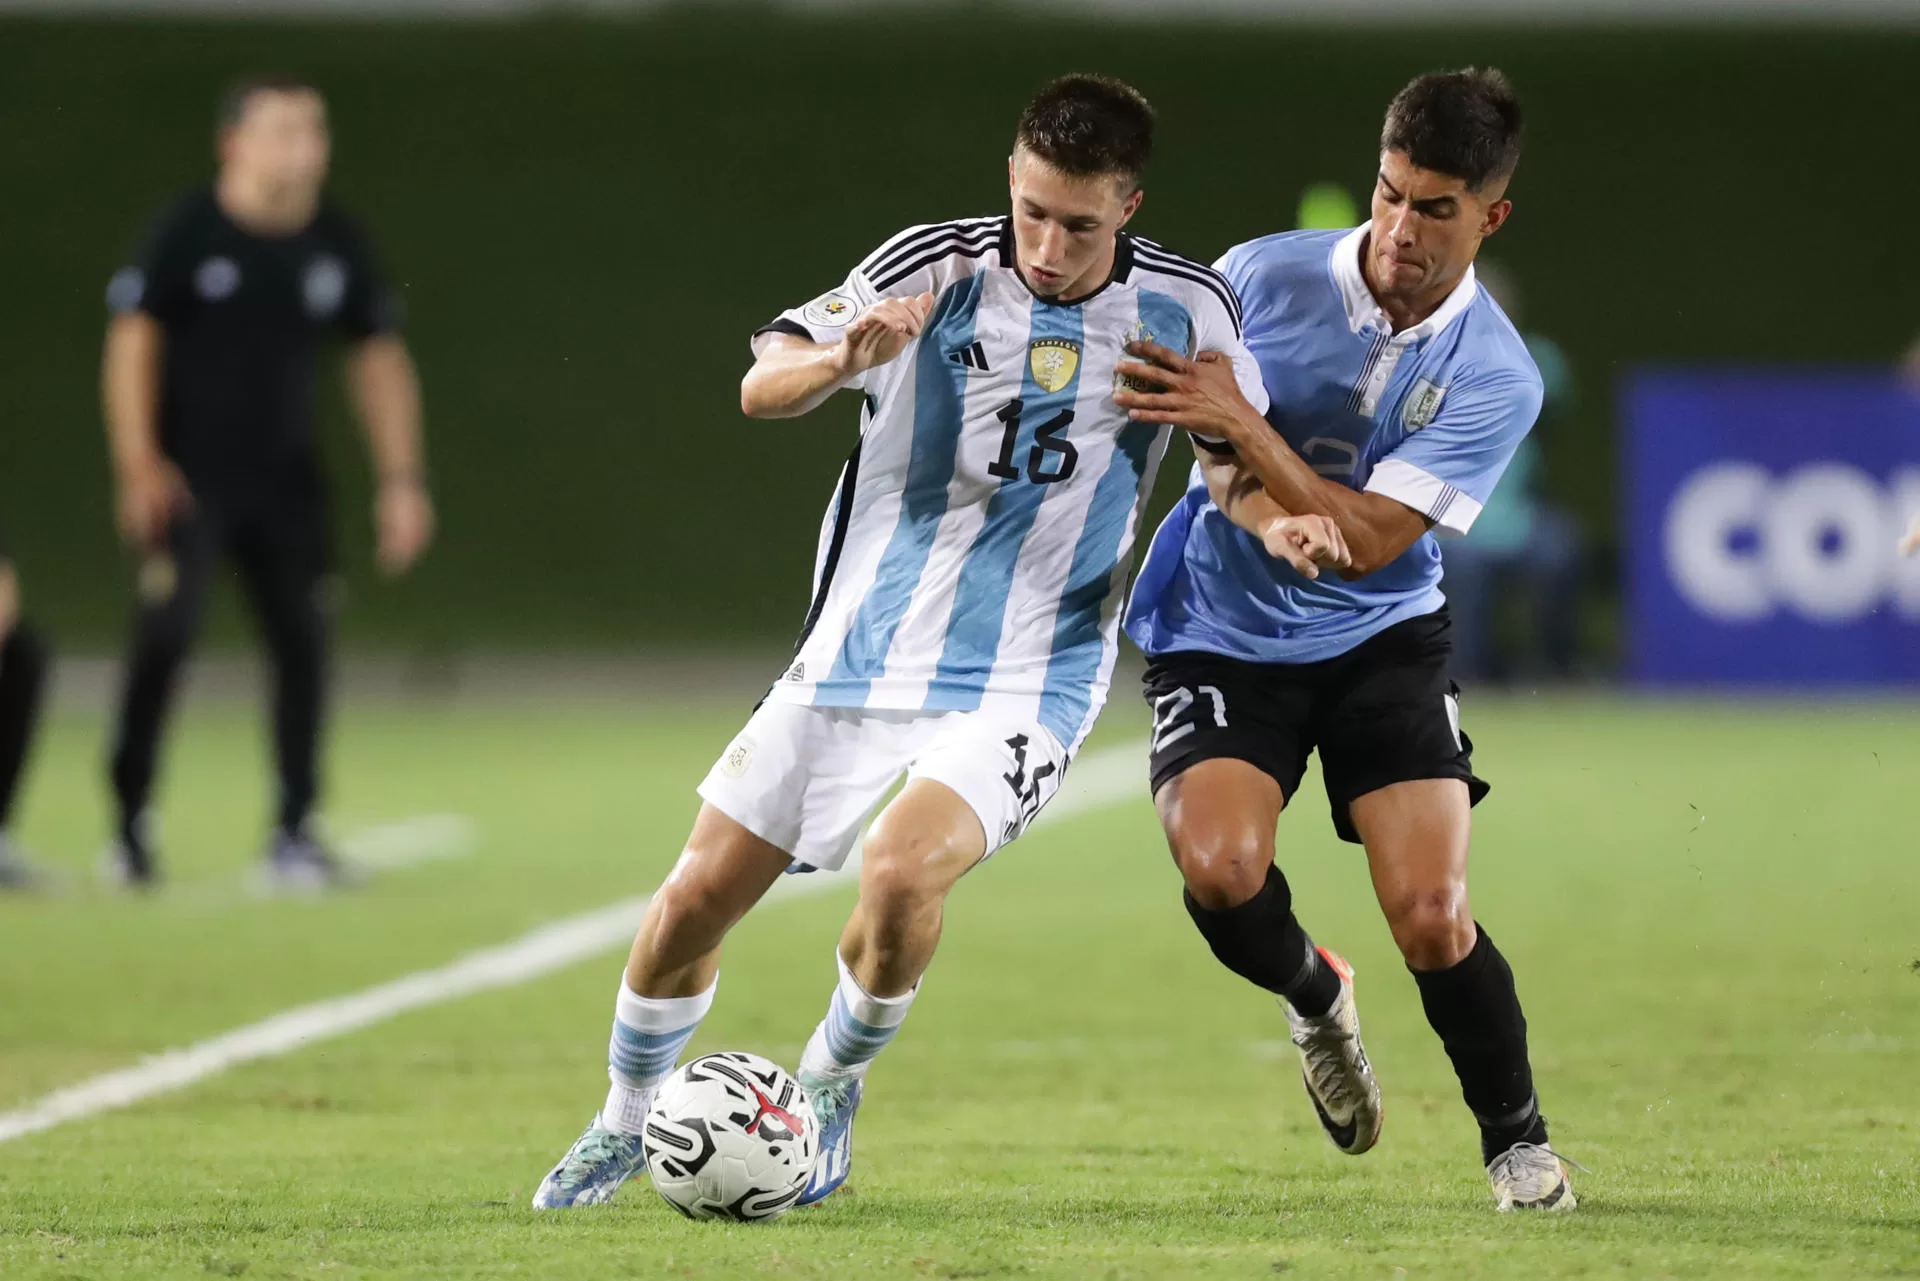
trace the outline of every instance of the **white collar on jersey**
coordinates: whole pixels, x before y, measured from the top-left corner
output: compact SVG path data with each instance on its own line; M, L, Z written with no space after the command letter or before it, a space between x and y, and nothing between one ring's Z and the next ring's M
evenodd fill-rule
M1331 253L1330 270L1342 297L1351 330L1358 334L1372 322L1379 327L1390 327L1390 322L1374 298L1362 274L1360 256L1370 228L1370 221L1355 228L1336 243ZM1418 341L1439 333L1470 305L1476 296L1478 288L1474 268L1470 265L1461 280L1438 309L1424 321L1393 336L1397 342Z

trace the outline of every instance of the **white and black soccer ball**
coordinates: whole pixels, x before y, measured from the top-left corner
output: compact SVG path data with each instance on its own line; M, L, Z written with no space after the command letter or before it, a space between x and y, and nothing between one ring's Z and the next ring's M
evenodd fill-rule
M817 1127L806 1092L785 1070L765 1058L742 1052L721 1052L695 1058L678 1069L660 1088L646 1118L642 1146L653 1186L668 1203L689 1218L758 1221L774 1218L791 1208L808 1183L818 1146Z

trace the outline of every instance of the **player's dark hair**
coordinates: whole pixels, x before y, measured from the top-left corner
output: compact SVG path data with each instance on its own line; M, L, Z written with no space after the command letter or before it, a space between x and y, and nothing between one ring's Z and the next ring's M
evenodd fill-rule
M1137 184L1151 155L1155 114L1142 93L1116 78L1086 73L1060 77L1043 87L1021 113L1014 144L1073 178L1115 175Z
M318 87L306 78L288 73L260 73L246 76L232 83L223 94L218 108L217 125L221 129L231 128L239 123L257 95L269 93L320 93Z
M1522 144L1521 108L1514 89L1503 73L1493 68L1468 68L1456 71L1428 73L1413 80L1395 96L1388 108L1380 142L1383 150L1404 153L1415 166L1462 179L1470 190L1478 191L1490 180L1508 178L1517 166Z

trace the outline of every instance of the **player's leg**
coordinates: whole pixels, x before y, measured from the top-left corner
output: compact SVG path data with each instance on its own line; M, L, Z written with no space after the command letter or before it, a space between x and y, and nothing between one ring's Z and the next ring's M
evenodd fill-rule
M826 1013L807 1042L796 1076L811 1098L821 1129L819 1158L798 1204L814 1204L843 1184L851 1170L853 1122L869 1066L900 1030L941 936L945 898L962 876L995 850L1017 838L1056 791L1067 764L1066 751L1047 729L977 713L924 719L911 733L927 732L925 743L913 743L908 783L870 826L863 846L860 899L841 937L836 960L839 977Z
M157 871L148 811L160 740L182 666L198 627L208 586L222 546L219 518L203 507L191 515L177 518L170 529L168 548L146 554L138 567L136 606L110 755L109 772L117 810L115 839L107 854L107 871L115 880L134 885L151 884Z
M790 855L747 829L710 803L703 803L679 860L649 902L616 997L608 1055L609 1092L599 1113L542 1182L532 1202L535 1209L565 1208L603 1203L642 1168L644 1122L658 1088L674 1070L685 1047L712 1006L717 988L719 950L724 937L790 865Z
M1528 1060L1526 1026L1511 969L1472 915L1467 882L1471 806L1489 790L1472 772L1471 741L1460 731L1457 696L1446 674L1448 621L1444 613L1398 624L1347 656L1320 711L1322 763L1337 830L1344 839L1364 844L1376 893L1396 943L1419 989L1426 1014L1454 1067L1465 1100L1481 1128L1482 1148L1502 1209L1523 1205L1572 1209L1573 1197L1562 1166L1549 1150Z
M641 1167L643 1122L655 1094L712 1004L717 987L719 949L726 934L796 860L830 870L845 861L863 821L904 762L863 750L862 714L768 702L760 707L699 786L703 806L677 863L649 902L617 995L609 1051L609 1090L603 1108L543 1181L533 1200L534 1208L557 1208L604 1203Z
M278 784L275 827L268 844L264 868L268 886L281 890L310 891L348 883L352 879L344 865L327 849L310 821L319 790L318 764L324 724L331 622L328 596L326 519L318 497L299 499L236 529L233 553L268 653L272 675L271 719Z
M1215 956L1228 969L1278 998L1302 1058L1304 1082L1328 1136L1345 1152L1363 1153L1377 1140L1381 1122L1380 1096L1361 1043L1350 970L1337 955L1315 946L1293 912L1291 889L1274 861L1274 834L1287 795L1301 780L1310 743L1305 726L1312 672L1293 673L1201 655L1169 655L1155 660L1147 672L1147 697L1156 711L1151 768L1155 804L1173 857L1183 876L1185 908Z
M40 878L31 864L17 851L9 832L18 788L37 723L50 658L47 645L29 622L17 620L0 641L0 889L32 887Z

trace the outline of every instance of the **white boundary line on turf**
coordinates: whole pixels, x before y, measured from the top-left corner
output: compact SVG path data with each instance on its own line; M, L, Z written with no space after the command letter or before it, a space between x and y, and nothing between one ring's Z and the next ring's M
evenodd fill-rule
M54 1091L31 1104L0 1115L0 1144L185 1087L243 1063L286 1054L312 1044L349 1034L406 1013L489 990L522 984L630 942L651 896L640 896L550 923L511 942L474 951L445 966L416 972L354 993L301 1006L186 1047L165 1051L130 1066ZM1040 813L1036 826L1095 810L1145 791L1145 742L1135 742L1086 755L1072 766L1059 795ZM850 885L857 873L858 850L842 871L780 878L764 902L813 895Z

